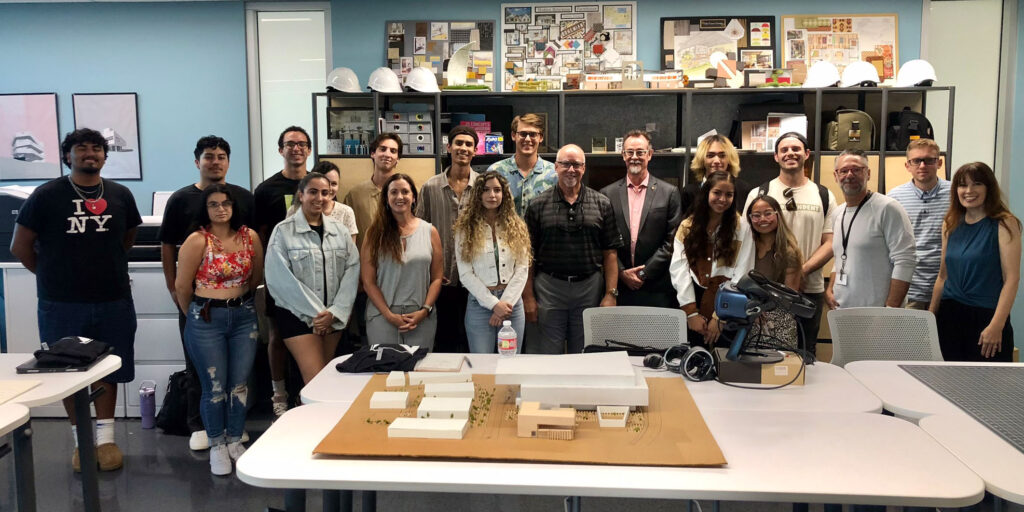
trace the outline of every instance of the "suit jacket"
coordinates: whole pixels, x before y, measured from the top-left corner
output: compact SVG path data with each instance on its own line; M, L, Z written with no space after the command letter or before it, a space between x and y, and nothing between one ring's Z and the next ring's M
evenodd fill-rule
M619 231L627 243L617 251L620 269L644 265L647 276L643 286L637 291L631 290L622 283L619 284L620 297L619 304L644 305L670 307L675 307L675 294L668 272L675 233L682 218L680 194L676 187L651 175L642 210L635 252L631 254L627 178L620 179L600 191L611 201Z

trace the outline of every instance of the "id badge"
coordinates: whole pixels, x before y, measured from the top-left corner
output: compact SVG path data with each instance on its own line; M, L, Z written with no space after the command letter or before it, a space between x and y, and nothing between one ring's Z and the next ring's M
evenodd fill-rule
M840 285L847 286L848 274L841 272L837 274L836 283Z

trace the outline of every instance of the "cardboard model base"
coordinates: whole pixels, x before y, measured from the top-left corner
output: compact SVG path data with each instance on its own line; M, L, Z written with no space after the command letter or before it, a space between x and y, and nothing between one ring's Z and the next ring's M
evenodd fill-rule
M681 378L647 378L651 404L630 414L625 429L601 429L595 411L577 411L574 439L570 441L517 437L518 417L515 401L518 385L495 385L493 375L473 375L476 390L467 430L462 440L388 438L388 425L398 417L414 418L423 394L423 386L409 386L401 389L410 393L409 407L400 411L369 410L369 401L373 392L385 389L386 375L374 375L342 419L314 450L315 454L345 456L434 458L663 466L723 466L726 461Z

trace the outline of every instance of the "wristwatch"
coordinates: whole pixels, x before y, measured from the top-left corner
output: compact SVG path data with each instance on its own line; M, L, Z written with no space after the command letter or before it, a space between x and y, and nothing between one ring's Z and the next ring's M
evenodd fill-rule
M432 305L425 305L420 309L424 309L427 311L428 315L432 313L434 309L434 306Z
M612 288L607 291L607 293L612 295L613 297L617 299L619 295L619 292L617 288Z
M644 281L647 277L647 272L646 274L645 269L641 268L641 269L637 271L637 276L640 280Z

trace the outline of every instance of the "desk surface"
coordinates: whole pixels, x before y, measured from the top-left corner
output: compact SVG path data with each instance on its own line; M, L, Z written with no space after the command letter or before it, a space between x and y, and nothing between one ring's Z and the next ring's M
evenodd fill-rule
M920 419L919 426L981 477L986 484L986 489L995 495L1015 503L1024 503L1024 454L987 428L965 414L937 414Z
M870 414L828 412L705 410L703 416L730 464L722 468L674 468L450 461L361 459L312 456L312 450L344 414L347 405L322 403L293 408L271 426L237 463L236 470L240 480L259 487L525 494L792 502L817 502L956 507L976 503L983 497L984 483L941 445L914 425L894 418ZM842 478L822 468L842 468Z
M0 436L3 436L13 431L18 427L24 424L29 420L30 412L28 408L24 405L16 403L5 403L0 406Z
M121 365L121 359L117 356L109 355L99 362L93 368L83 372L17 374L15 367L35 357L31 354L23 353L5 353L0 355L0 379L11 380L41 380L41 384L13 398L9 403L19 403L28 407L32 407L49 404L70 396L79 390L99 380L117 370Z
M897 415L916 421L933 414L947 414L966 415L964 411L912 375L897 366L902 364L964 366L1003 366L1010 365L1024 367L1024 363L991 363L900 361L858 361L846 364L845 369L872 392L880 398L886 409Z
M769 390L754 390L731 387L714 381L685 383L701 411L714 410L814 411L863 412L878 413L882 408L882 401L841 368L825 363L817 363L807 367L806 385ZM333 360L301 390L301 401L307 404L328 402L349 405L353 402L370 378L370 374L344 374L337 371L334 366L349 356L342 356ZM471 373L493 373L499 356L495 354L469 354L472 367L464 364L461 371ZM682 378L674 373L644 369L644 374L649 377ZM641 364L642 358L631 358L636 366ZM516 357L537 357L528 355Z

